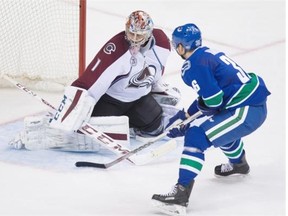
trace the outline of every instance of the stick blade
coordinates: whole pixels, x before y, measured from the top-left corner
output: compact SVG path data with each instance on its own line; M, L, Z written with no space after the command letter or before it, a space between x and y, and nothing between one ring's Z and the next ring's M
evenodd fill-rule
M106 164L96 163L84 161L79 161L75 163L75 166L78 167L92 167L97 168L106 169L108 168L104 165Z

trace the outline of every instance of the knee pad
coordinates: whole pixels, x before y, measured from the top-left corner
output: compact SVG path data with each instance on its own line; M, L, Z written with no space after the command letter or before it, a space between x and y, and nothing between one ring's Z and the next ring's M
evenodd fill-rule
M202 151L203 152L213 144L207 139L205 132L201 127L193 126L187 130L184 140L184 146L186 147L190 147L198 149Z

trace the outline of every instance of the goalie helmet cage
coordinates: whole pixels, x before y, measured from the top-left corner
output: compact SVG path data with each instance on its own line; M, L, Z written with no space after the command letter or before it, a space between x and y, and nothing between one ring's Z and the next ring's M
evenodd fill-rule
M61 91L66 85L70 85L72 81L78 77L85 69L86 39L86 0L31 0L27 1L19 0L5 0L1 2L0 11L0 74L10 76L23 83L30 88L38 90L53 91ZM0 79L0 87L6 87L10 85L4 79Z

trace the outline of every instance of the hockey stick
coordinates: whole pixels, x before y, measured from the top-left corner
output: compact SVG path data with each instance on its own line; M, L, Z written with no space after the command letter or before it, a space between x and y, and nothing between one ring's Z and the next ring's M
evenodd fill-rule
M75 163L75 166L78 167L92 167L106 169L130 157L131 157L140 151L152 145L152 144L166 136L170 129L176 127L180 127L180 125L185 124L183 125L187 124L196 119L203 114L201 113L203 112L199 111L198 112L191 116L185 120L179 123L174 124L172 125L168 128L164 132L148 142L131 151L124 155L110 162L106 163L98 163L83 161L79 161Z
M131 157L130 159L134 159L132 160L138 165L144 165L149 163L156 159L157 159L163 156L176 149L177 147L177 142L175 139L171 139L171 140L161 144L155 148L154 148L148 152L143 154L137 154Z

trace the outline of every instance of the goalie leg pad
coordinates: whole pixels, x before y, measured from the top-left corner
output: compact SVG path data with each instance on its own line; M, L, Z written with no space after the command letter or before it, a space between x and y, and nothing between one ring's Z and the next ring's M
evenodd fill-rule
M97 127L107 135L114 139L116 142L128 148L130 147L130 143L129 124L129 118L126 116L105 116L101 117L92 117L89 122L91 125Z
M159 127L155 130L151 132L146 132L132 128L130 130L130 136L134 138L139 141L145 142L152 137L154 137L158 135L163 132L163 130L167 127L165 126L169 123L169 119L176 114L179 110L177 107L170 105L161 104L160 106L162 107L163 112L161 118L161 123Z
M164 128L166 128L169 122L169 119L174 116L176 115L176 113L180 111L180 109L174 106L168 105L166 105L162 104L161 106L163 110L162 119L163 124Z
M69 132L49 127L49 116L33 116L31 117L26 117L24 120L24 128L9 144L16 149L39 150L45 150L50 149L66 151L87 152L87 151L92 152L91 151L95 152L99 151L99 144L95 142L92 138L86 136L86 135L73 132Z
M100 150L100 145L92 138L84 134L73 132L69 132L49 127L49 117L45 116L32 116L24 119L24 127L23 131L18 134L9 144L13 146L16 149L20 149L24 148L28 150L41 150L50 149L66 151L87 152L96 152ZM127 116L111 116L107 117L92 117L89 123L94 126L98 128L109 136L115 140L120 144L128 148L130 146L129 127L129 120Z
M43 149L43 139L45 132L44 132L46 129L48 125L49 117L47 116L29 116L31 117L26 117L24 120L24 129L18 134L16 136L13 140L8 143L13 146L16 149L20 149L24 148L27 149L36 150Z

